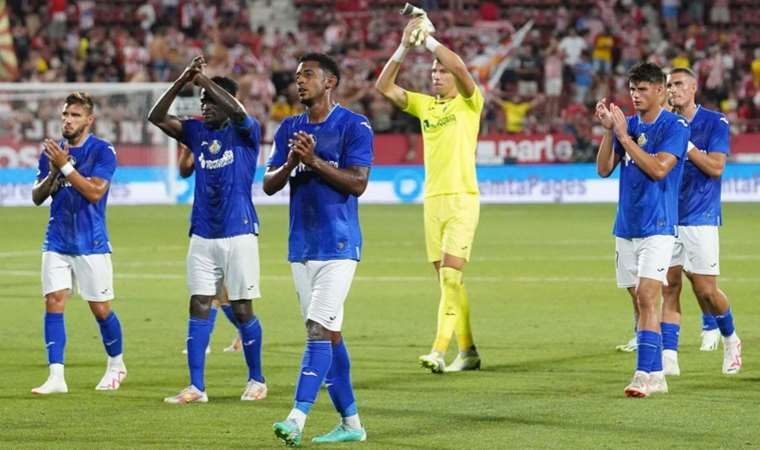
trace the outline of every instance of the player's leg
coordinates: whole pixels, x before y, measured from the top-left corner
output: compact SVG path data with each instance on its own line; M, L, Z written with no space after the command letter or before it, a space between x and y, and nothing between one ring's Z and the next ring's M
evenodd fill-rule
M617 287L626 289L630 296L633 308L634 327L634 336L628 343L616 346L616 350L627 353L636 351L637 347L637 333L638 321L640 316L637 303L635 286L636 287L638 280L638 272L636 260L636 256L634 253L632 240L628 239L615 238L615 268Z
M235 317L231 306L226 288L224 288L218 298L219 306L227 319L234 327L237 332L235 337L229 346L224 348L222 352L238 352L242 350L242 345L239 332L239 328L240 326Z
M44 338L49 367L49 378L40 386L32 389L31 393L40 394L67 393L68 389L64 378L64 352L67 339L64 318L65 302L70 295L73 285L70 257L52 252L43 252L42 257L42 290L45 300L44 331Z
M741 355L741 342L734 327L733 316L728 299L724 292L718 288L718 277L720 272L719 261L719 242L718 227L714 226L691 227L690 239L694 241L694 251L695 255L688 268L690 272L689 275L695 295L700 301L708 305L708 311L714 315L724 343L724 352L723 373L731 375L739 372L742 364Z
M718 227L708 226L692 226L690 227L682 227L681 238L688 243L688 249L691 253L688 260L685 264L686 271L690 274L719 275L719 246ZM718 347L721 334L713 309L714 309L709 297L696 295L698 303L702 312L702 326L700 351L715 351ZM707 286L708 291L713 289Z
M479 369L481 364L480 357L475 346L471 328L469 300L463 279L464 266L470 258L472 247L479 218L479 197L475 195L460 194L450 197L449 209L452 217L445 226L442 246L443 256L441 269L452 270L455 278L461 282L455 284L452 293L456 296L452 301L447 298L447 303L455 305L456 316L455 329L459 351L457 357L445 370L449 372Z
M341 332L344 314L344 306L353 278L357 264L354 260L337 260L324 263L313 279L312 299L306 316L321 324L330 331L332 354L331 364L325 378L325 384L336 411L340 414L341 422L331 431L312 440L316 443L326 443L360 441L366 440L366 432L361 424L351 379L351 362L345 341Z
M680 376L680 368L678 362L678 346L680 330L681 316L680 294L682 289L683 267L688 252L682 239L676 238L673 249L673 253L667 275L667 285L663 286L662 291L663 302L662 307L661 327L663 346L663 370L666 376ZM680 231L684 227L678 227Z
M666 393L668 390L662 366L662 339L660 325L660 313L659 302L662 290L662 286L666 281L668 267L671 260L675 237L657 235L633 240L634 250L639 278L636 288L637 302L640 313L637 336L638 340L637 363L636 370L632 381L624 391L627 396L636 397L645 397L653 393Z
M442 373L445 368L444 357L456 324L456 316L446 314L447 306L440 274L440 269L442 257L442 249L443 227L446 222L442 212L443 200L439 196L424 199L424 222L427 259L432 263L438 275L440 293L437 320L436 336L430 353L420 356L419 361L422 367L430 370L434 373Z
M179 404L198 402L206 403L208 399L205 389L205 352L210 338L211 326L209 316L213 298L217 295L223 275L221 266L214 257L217 252L219 244L217 239L205 239L193 234L191 238L186 261L187 271L187 284L190 294L188 328L186 341L188 366L190 377L190 385L178 394L164 399L166 403Z

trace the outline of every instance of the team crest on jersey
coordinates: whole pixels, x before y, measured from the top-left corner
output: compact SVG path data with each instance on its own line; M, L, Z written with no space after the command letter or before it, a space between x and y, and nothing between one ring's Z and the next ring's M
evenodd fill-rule
M640 146L644 146L647 142L647 138L645 133L641 133L638 137L637 140L637 144Z
M214 139L210 145L208 147L211 154L217 154L221 149L221 144L218 140Z

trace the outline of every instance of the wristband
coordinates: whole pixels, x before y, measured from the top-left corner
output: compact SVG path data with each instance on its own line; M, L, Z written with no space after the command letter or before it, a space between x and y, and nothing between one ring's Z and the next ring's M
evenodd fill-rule
M424 46L432 53L435 53L436 48L440 46L440 42L430 35L428 35L425 40Z
M409 50L408 46L407 48L403 43L399 45L399 46L395 51L391 57L392 60L401 63L404 59Z
M696 149L696 146L690 141L689 141L687 146L687 150L686 152L687 154L692 150Z
M64 177L68 177L71 173L75 171L75 169L71 162L67 162L66 164L62 166L59 170L64 176Z

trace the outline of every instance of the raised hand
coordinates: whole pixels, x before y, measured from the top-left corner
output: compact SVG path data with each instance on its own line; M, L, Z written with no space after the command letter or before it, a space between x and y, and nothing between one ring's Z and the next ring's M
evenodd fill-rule
M628 126L627 121L623 112L620 107L612 103L609 109L613 123L613 128L616 135L620 138L627 135L628 131L627 130Z
M418 34L419 32L425 33L422 31L425 18L422 16L417 16L409 21L404 29L402 37L402 45L409 47L420 45L421 42L417 42L420 41L424 41L424 37L420 40Z
M309 134L303 131L297 131L289 141L291 152L295 154L304 164L308 166L312 165L316 157L314 151L316 143L313 137Z
M69 156L68 145L67 145L62 149L54 140L50 139L44 139L44 152L48 158L51 165L58 169L65 165L69 160Z
M194 57L188 66L184 70L181 76L186 83L193 82L195 78L198 74L202 73L202 68L206 63L205 58L201 55L197 55L199 56Z
M596 105L595 111L595 115L605 129L611 130L614 124L610 110L605 106L606 98L602 98Z

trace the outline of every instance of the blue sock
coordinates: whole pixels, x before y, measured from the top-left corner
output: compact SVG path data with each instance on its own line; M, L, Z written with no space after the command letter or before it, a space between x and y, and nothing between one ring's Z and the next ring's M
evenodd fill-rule
M332 362L325 380L328 392L336 409L341 415L341 417L349 417L358 413L351 381L350 370L351 366L350 357L343 339L339 343L332 348Z
M735 331L733 320L732 312L730 308L723 314L714 316L717 323L717 326L720 330L722 336L727 337L732 335Z
M708 331L713 330L718 328L718 324L716 320L715 316L707 313L703 313L702 320L702 331Z
M663 348L665 350L671 350L678 351L678 346L680 330L680 325L672 323L666 323L662 322L661 325Z
M210 321L191 317L188 322L187 354L187 358L190 375L190 383L201 391L205 391L204 371L205 369L205 351L209 342L211 327Z
M240 328L240 325L237 320L235 316L231 305L229 304L222 304L221 307L222 311L225 315L231 324L232 323L235 327L236 328Z
M659 372L663 371L662 358L663 344L662 335L658 333L657 336L657 347L655 355L652 361L651 372Z
M321 385L329 371L332 360L332 345L329 340L319 341L308 340L306 346L302 360L300 372L297 382L295 400L295 407L307 414L317 398Z
M122 332L120 322L114 311L112 311L107 318L102 320L97 319L103 343L106 351L109 356L114 357L123 353Z
M638 345L637 356L637 363L636 370L643 371L648 373L652 371L652 367L660 344L660 338L658 332L647 330L642 330L637 332L637 341Z
M213 306L209 309L209 315L208 320L210 324L209 339L209 343L210 341L211 335L213 335L213 333L218 312L218 308Z
M54 313L46 312L44 318L44 336L48 359L48 364L64 364L64 350L67 340L63 313Z
M243 346L243 351L249 370L248 380L252 379L263 383L264 379L262 372L261 356L262 342L262 328L256 316L253 316L250 321L240 327L240 333Z

